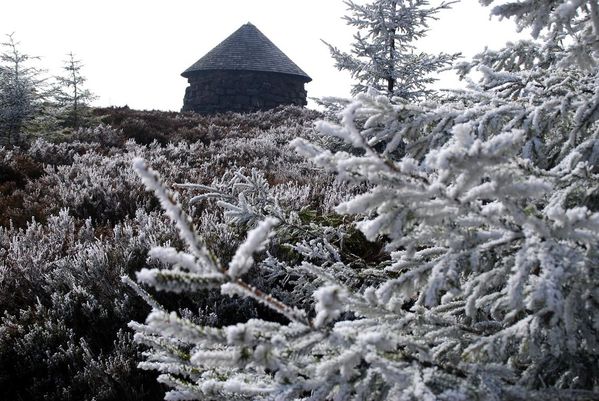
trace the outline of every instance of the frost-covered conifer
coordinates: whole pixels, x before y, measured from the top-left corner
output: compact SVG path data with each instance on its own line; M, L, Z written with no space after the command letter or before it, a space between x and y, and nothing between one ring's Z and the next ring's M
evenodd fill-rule
M93 94L89 90L84 87L86 80L81 71L83 66L80 60L76 59L72 52L68 54L68 59L63 63L64 75L55 77L58 83L54 96L59 106L65 110L67 116L66 121L67 125L77 128L81 125L85 111L89 104L94 98Z
M40 77L40 70L29 63L36 58L22 52L19 47L19 42L15 42L14 35L10 34L1 45L4 49L0 54L0 138L5 137L9 145L12 139L23 127L40 109L40 103L46 95L43 85L44 81Z
M326 42L339 70L348 70L357 81L351 93L355 95L371 87L377 89L389 97L396 96L409 101L433 93L426 87L435 80L430 74L451 64L457 55L442 54L434 55L415 50L415 42L426 35L429 21L436 18L438 12L449 7L452 2L442 2L435 6L431 6L428 0L376 0L366 4L359 4L350 0L345 2L351 15L344 17L348 24L356 28L357 32L354 36L351 53L344 52Z
M300 238L291 248L301 256L290 266L313 281L312 307L302 313L292 304L247 289L217 261L202 262L209 253L174 200L154 178L151 185L188 242L186 250L154 253L165 262L175 262L171 269L143 271L137 280L176 292L207 285L220 287L224 295L250 296L286 316L289 324L254 319L226 327L205 327L156 305L144 324L132 323L137 341L150 347L140 367L161 371L160 381L171 387L167 400L212 399L295 400L587 400L599 398L599 269L599 174L599 93L596 45L599 41L599 15L595 1L530 0L504 3L492 10L495 15L516 19L521 28L531 27L535 40L510 44L498 51L487 51L457 68L465 77L473 68L483 73L481 81L445 99L418 103L388 97L375 91L360 95L342 112L339 124L320 123L320 132L342 139L356 151L330 150L301 138L291 142L301 154L350 183L363 184L365 192L337 205L338 214L352 216L367 240L384 242L387 257L356 271L342 245ZM249 249L259 249L268 235L252 238L266 226L276 230L267 216L238 252L248 261ZM268 256L263 265L280 266L289 262ZM218 274L216 282L196 276ZM142 177L154 175L138 165Z

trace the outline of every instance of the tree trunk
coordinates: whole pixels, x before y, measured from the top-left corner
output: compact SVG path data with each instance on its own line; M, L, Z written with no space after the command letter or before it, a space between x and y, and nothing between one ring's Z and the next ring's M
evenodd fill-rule
M387 79L387 88L389 97L392 97L394 91L395 85L395 78L393 77L393 73L395 66L395 62L394 58L395 52L395 29L391 29L388 31L389 61L389 76ZM389 18L394 18L396 13L397 1L392 1L393 9L393 15Z

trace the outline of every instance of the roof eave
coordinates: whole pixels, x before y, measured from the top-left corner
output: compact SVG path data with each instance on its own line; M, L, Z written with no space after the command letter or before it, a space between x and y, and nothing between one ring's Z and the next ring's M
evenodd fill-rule
M246 71L266 73L285 75L301 78L306 84L312 81L312 78L307 75L298 74L281 72L273 71L255 70L233 69L224 69L216 68L214 69L210 69L186 70L180 75L183 77L188 79L194 75L204 72L209 71Z

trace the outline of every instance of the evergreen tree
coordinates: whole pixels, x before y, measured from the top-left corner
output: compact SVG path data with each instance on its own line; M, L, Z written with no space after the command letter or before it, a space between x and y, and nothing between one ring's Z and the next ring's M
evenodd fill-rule
M340 124L320 123L320 132L339 138L358 150L352 153L327 149L299 138L291 144L316 164L365 191L337 206L336 212L357 218L357 227L369 241L383 241L387 255L383 263L362 261L357 272L350 262L357 258L329 241L338 227L310 228L320 236L301 239L290 247L299 255L296 264L270 256L261 260L252 255L289 224L286 214L260 196L224 197L220 204L244 223L260 209L263 217L227 264L217 259L196 234L188 216L141 159L133 163L148 188L153 189L186 243L184 250L158 246L149 253L154 265L139 272L137 280L161 290L177 292L219 287L223 295L254 298L289 319L287 324L255 320L226 327L209 327L166 310L133 283L153 308L144 324L131 323L137 341L151 347L140 367L161 372L159 380L172 388L166 399L337 400L598 400L599 264L599 111L599 53L599 11L595 1L529 0L504 2L491 11L496 16L515 19L521 28L531 27L536 40L513 43L498 51L488 50L456 68L464 76L476 68L483 76L480 82L441 101L397 103L375 91L360 95L342 112ZM290 290L298 296L312 292L311 309L299 311L292 302L258 291L243 279L254 262L262 269L303 272L302 285ZM248 180L242 186L247 193L258 192ZM211 188L200 186L208 198L219 194ZM396 150L402 140L406 146L398 157ZM372 146L372 142L385 144L384 151Z
M40 78L41 70L28 64L37 58L21 52L19 48L19 43L14 40L14 34L8 34L6 42L2 43L4 50L0 55L0 135L6 138L7 142L10 144L15 135L21 132L27 122L34 118L40 110L41 104L47 94L44 88L45 80Z
M437 6L430 6L428 0L375 0L370 3L361 5L349 0L345 2L351 15L344 17L348 24L356 28L357 32L354 36L351 53L344 52L326 42L339 70L348 70L357 82L353 87L352 94L362 93L370 87L378 90L390 98L395 96L409 100L429 95L433 93L426 87L435 80L430 74L450 65L459 56L446 54L433 55L415 51L415 42L426 35L429 21L436 18L438 12L449 7L452 2L443 2Z
M64 75L55 77L58 83L54 96L60 108L62 108L66 116L66 124L77 129L83 121L85 113L89 104L94 98L93 94L87 89L84 86L86 79L81 72L83 66L80 60L76 59L72 52L68 54L68 59L63 63Z

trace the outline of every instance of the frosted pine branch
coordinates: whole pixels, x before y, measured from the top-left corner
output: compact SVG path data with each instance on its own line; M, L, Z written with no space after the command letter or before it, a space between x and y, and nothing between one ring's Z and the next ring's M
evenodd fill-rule
M263 249L264 243L272 233L272 228L279 223L277 219L270 218L259 223L258 226L249 232L246 240L243 244L239 246L229 265L227 273L233 280L245 274L254 263L252 255L257 252Z

